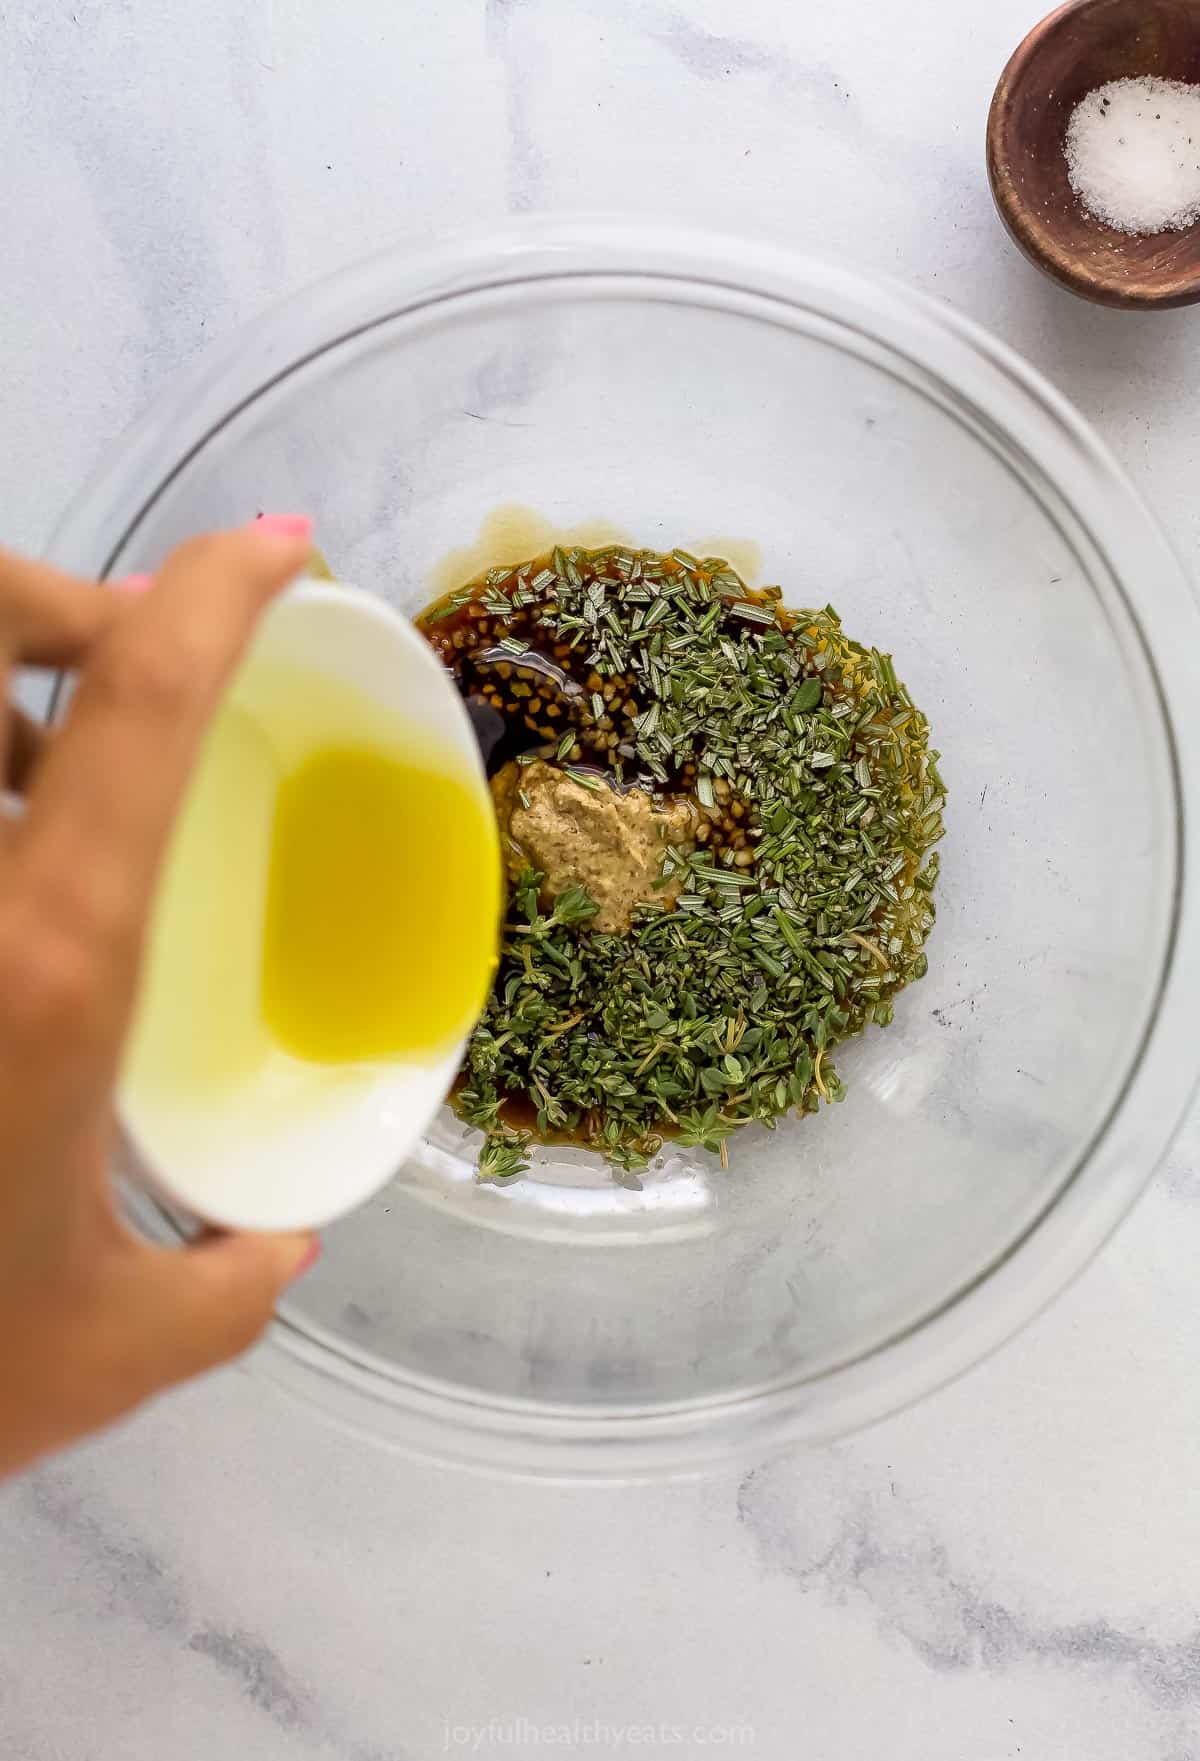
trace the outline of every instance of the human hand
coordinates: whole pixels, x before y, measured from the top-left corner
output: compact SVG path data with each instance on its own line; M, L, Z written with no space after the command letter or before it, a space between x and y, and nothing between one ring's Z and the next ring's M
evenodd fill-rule
M0 552L0 786L25 794L23 815L0 813L0 1340L0 1475L130 1410L149 1395L238 1354L263 1330L282 1288L315 1258L316 1239L307 1235L214 1234L183 1250L163 1250L131 1237L115 1212L108 1175L113 1089L134 1002L147 916L171 823L208 720L265 604L302 568L309 551L308 522L287 516L190 541L172 554L146 589L135 594L87 583ZM44 738L14 710L5 715L9 674L21 662L79 668L79 684L61 727Z

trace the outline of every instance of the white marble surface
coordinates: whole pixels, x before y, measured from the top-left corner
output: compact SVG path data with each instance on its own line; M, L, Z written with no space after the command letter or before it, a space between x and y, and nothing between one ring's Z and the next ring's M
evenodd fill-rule
M0 1493L0 1752L13 1761L397 1760L447 1753L562 1754L747 1752L776 1761L1179 1761L1200 1756L1198 1244L1200 1131L1194 1122L1135 1215L1073 1290L990 1363L918 1409L839 1446L681 1486L584 1491L500 1484L424 1468L352 1444L232 1370ZM321 271L403 233L537 208L618 207L757 229L899 276L971 312L1031 357L1097 422L1191 560L1200 537L1193 450L1200 315L1134 317L1088 310L1038 279L1009 248L992 214L980 153L986 104L1004 58L1038 13L1038 0L791 0L257 0L10 0L0 11L0 311L0 503L5 540L35 547L102 448L204 341Z

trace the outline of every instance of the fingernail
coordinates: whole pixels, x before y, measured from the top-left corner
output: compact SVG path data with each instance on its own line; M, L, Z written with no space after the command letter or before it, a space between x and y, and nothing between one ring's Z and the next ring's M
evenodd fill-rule
M131 594L138 594L148 589L152 583L153 577L147 573L131 575L117 580L112 583L112 587L119 592Z
M320 1236L314 1235L291 1275L292 1282L297 1280L307 1273L320 1257L321 1249Z
M310 517L300 514L285 514L261 513L252 524L252 529L267 536L290 539L310 538L313 528L313 522Z

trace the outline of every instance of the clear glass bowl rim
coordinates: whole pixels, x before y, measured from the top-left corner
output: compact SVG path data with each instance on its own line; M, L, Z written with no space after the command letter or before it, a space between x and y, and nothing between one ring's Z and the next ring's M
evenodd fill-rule
M1168 749L1175 814L1173 933L1155 1015L1122 1098L1067 1185L990 1267L904 1333L829 1373L765 1390L670 1405L592 1408L553 1406L489 1396L375 1365L279 1319L253 1360L274 1384L316 1406L351 1433L419 1455L491 1472L618 1480L693 1470L733 1456L758 1457L794 1441L821 1441L871 1421L943 1383L995 1348L1049 1302L1097 1251L1148 1180L1186 1113L1198 1076L1186 975L1200 970L1200 912L1186 885L1191 828L1200 810L1200 701L1187 657L1200 653L1200 611L1181 566L1148 510L1090 426L1054 388L1015 353L942 303L760 240L683 230L658 222L594 218L514 221L494 233L456 235L424 247L402 245L332 276L240 328L170 387L112 450L59 523L47 552L55 563L96 579L111 573L132 533L174 478L222 426L289 374L352 337L405 314L492 291L588 277L631 292L691 284L714 310L776 304L858 353L884 350L923 394L962 413L975 434L1075 517L1117 583L1151 673ZM153 1233L175 1235L178 1227L152 1200L134 1196L133 1212Z

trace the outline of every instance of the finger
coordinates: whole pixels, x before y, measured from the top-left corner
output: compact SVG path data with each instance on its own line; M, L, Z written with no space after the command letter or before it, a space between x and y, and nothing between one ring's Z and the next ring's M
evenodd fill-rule
M0 771L0 788L5 788L14 793L24 793L29 786L39 757L44 749L47 737L45 728L13 705L9 711L7 741L0 740L0 758L3 762Z
M269 1234L213 1234L183 1251L141 1247L132 1260L124 1298L125 1311L138 1337L130 1346L142 1355L138 1384L152 1392L221 1364L245 1351L265 1329L285 1288L313 1265L319 1251L319 1238L309 1233Z
M136 591L149 582L149 576L128 577L112 584L83 581L47 566L0 550L0 703L6 695L13 662L44 666L74 666L123 610L122 592ZM0 788L25 790L40 743L34 724L15 710L7 728L0 719Z
M46 565L0 550L0 641L8 656L32 665L55 666L74 664L107 630L125 606L121 596L108 587L78 579Z
M302 567L309 552L309 523L298 518L285 531L261 521L255 528L194 539L169 556L149 590L136 599L91 652L64 723L41 765L18 841L17 853L44 918L69 937L111 956L107 982L131 987L144 924L169 829L208 721L265 605Z

